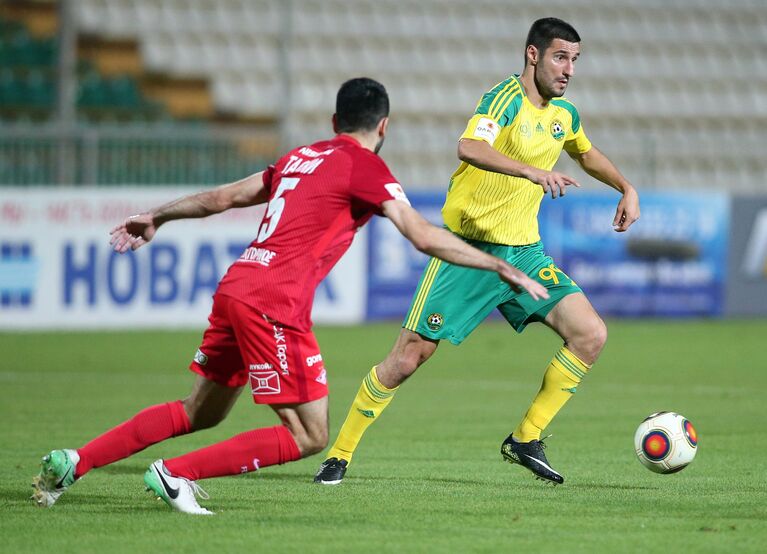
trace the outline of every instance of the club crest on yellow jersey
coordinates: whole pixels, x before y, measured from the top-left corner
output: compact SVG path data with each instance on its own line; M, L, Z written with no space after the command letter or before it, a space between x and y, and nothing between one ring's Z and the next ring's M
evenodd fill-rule
M556 118L551 124L550 129L552 137L556 140L559 141L563 140L566 134L563 125L561 121Z

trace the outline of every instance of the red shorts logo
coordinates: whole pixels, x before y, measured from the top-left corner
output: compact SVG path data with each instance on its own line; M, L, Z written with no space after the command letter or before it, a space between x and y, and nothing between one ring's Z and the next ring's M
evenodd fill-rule
M287 355L287 346L285 334L283 327L280 327L276 325L272 325L274 335L276 350L276 356L283 375L289 375L289 367Z
M276 371L250 371L249 375L252 392L254 395L259 394L263 395L268 394L279 394L281 391L279 373Z

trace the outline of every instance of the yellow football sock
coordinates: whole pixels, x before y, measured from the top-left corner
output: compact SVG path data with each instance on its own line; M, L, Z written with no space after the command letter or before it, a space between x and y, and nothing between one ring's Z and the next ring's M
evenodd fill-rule
M576 391L578 385L591 367L582 361L564 346L555 355L546 370L541 388L522 421L513 433L514 438L522 442L528 442L532 440L539 440L542 432L564 405Z
M364 379L355 398L337 438L327 456L328 458L335 457L350 462L353 454L366 429L371 425L392 400L394 394L398 388L390 389L382 385L378 379L375 365Z

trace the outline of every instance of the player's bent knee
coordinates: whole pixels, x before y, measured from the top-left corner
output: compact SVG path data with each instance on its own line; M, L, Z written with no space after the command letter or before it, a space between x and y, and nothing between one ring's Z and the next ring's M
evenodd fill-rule
M191 430L196 431L210 428L215 426L226 418L226 412L212 411L203 404L194 402L190 397L182 401L189 421Z
M307 457L318 453L322 451L327 447L328 441L328 434L326 430L323 432L321 431L312 433L308 433L300 437L297 442L302 457Z
M190 426L193 431L197 431L214 427L223 421L224 417L212 416L208 414L198 414L195 416L189 416Z
M403 380L412 375L418 368L421 365L418 356L404 352L403 355L397 357L395 361L395 370Z
M412 343L399 352L395 359L395 366L398 372L406 378L413 374L423 363L429 359L434 352L436 348L432 343L424 342Z
M589 364L594 363L603 349L607 339L607 327L601 319L597 318L585 331L579 341L579 349L586 354L587 359L583 361Z
M601 318L598 318L592 328L590 340L592 348L597 354L602 350L607 340L607 328L604 322Z
M391 388L397 387L410 377L418 369L419 365L417 358L402 356L398 356L393 359L385 361L377 366L377 375L381 383L385 386Z
M313 450L312 454L321 452L327 447L328 443L328 434L326 430L324 433L315 436L313 442Z
M602 348L603 348L607 341L608 336L608 332L606 324L600 318L599 322L600 324L598 330L596 340L599 346L600 352Z
M582 361L587 364L593 364L599 356L607 340L607 328L604 322L598 317L595 318L581 325L577 332L567 338L566 343L572 352L581 358Z
M281 414L283 423L292 436L301 454L301 457L307 457L320 452L326 448L328 443L329 434L327 425L317 421L302 421L297 417L286 417L286 414Z

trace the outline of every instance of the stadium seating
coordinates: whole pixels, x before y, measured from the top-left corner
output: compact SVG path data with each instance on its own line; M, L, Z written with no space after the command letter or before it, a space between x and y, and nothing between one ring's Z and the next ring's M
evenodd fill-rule
M33 37L26 26L16 21L0 18L0 111L0 118L13 120L47 121L53 116L56 102L56 65L57 47L55 37ZM80 60L78 64L79 85L77 95L77 104L79 115L84 120L102 120L106 119L135 121L156 120L162 115L162 106L144 97L133 78L127 75L103 76L88 60Z
M393 108L391 135L384 154L404 183L443 186L456 164L454 143L481 92L521 66L524 36L532 19L553 14L572 22L583 36L583 57L568 95L580 109L587 130L639 185L651 186L739 187L738 182L761 176L767 167L757 149L765 138L767 61L748 53L767 46L767 12L758 0L740 0L724 4L710 0L687 0L673 3L657 0L554 0L543 5L534 1L476 0L472 2L453 0L295 0L289 3L272 0L84 0L77 3L77 21L82 31L139 39L146 64L156 72L208 77L217 110L284 120L289 142L296 143L325 135L336 88L342 80L362 73L381 79L390 91ZM720 161L713 169L712 156Z
M34 120L43 120L54 104L53 68L55 49L55 41L48 39L38 39L31 36L26 27L16 22L0 18L0 116L4 118L12 115L18 118Z
M548 2L491 0L296 0L83 0L73 3L79 33L137 41L146 71L161 75L207 79L215 112L278 122L286 144L293 144L326 135L337 87L344 79L364 74L384 81L392 98L392 135L383 153L401 179L408 184L442 186L456 165L455 142L481 93L522 66L524 39L531 20L552 14L572 22L583 36L583 54L567 96L579 107L586 130L638 185L650 187L717 187L748 188L767 171L767 158L758 153L767 136L767 60L756 54L767 45L767 10L762 0L735 0L725 3L708 0L552 0ZM45 73L9 74L4 63L0 78L0 100L19 92L12 89L37 90L47 79ZM107 81L105 88L118 95L118 106L137 102L135 83ZM42 61L51 56L48 44L22 48L25 56ZM80 100L91 106L99 85L89 82ZM8 59L9 44L0 43L0 59ZM711 168L714 155L720 164Z

